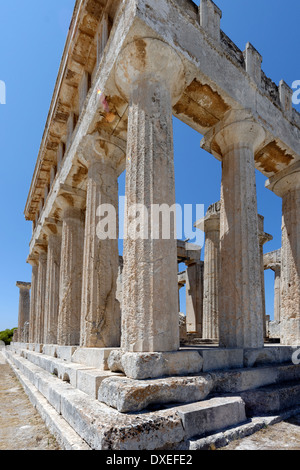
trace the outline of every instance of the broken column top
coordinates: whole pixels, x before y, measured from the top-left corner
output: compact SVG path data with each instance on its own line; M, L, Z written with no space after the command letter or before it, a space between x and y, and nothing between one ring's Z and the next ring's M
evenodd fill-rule
M31 283L29 282L17 281L16 284L17 287L23 289L28 289L28 291L31 287Z

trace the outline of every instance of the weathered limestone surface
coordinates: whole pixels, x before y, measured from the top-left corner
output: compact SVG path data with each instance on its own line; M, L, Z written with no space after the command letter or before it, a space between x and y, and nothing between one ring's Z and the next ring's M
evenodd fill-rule
M24 341L24 329L25 323L28 323L30 315L30 295L31 283L21 282L17 282L16 285L19 289L19 300L18 323L18 337L20 341Z
M81 347L116 347L120 346L121 326L120 304L116 299L117 280L119 264L118 243L118 227L117 223L118 213L118 178L117 167L124 154L122 150L108 141L95 136L83 156L88 167L84 252L83 267L83 285L81 310L82 314L81 323ZM112 231L102 234L97 229L100 218L106 215L105 206L109 211L108 222ZM99 209L102 204L102 209L99 214ZM114 213L110 212L114 207Z
M208 208L205 218L195 223L196 227L205 232L204 274L203 312L203 325L202 338L207 339L218 340L219 336L219 285L220 241L220 202L217 202Z
M36 305L35 329L34 336L34 342L39 343L44 343L44 325L45 303L46 282L47 274L47 252L41 251L39 255L38 270L38 275Z
M281 249L275 251L264 254L264 269L269 269L273 270L275 275L274 282L274 322L272 326L272 331L274 328L278 329L281 316L281 291L280 287L281 281ZM275 337L279 337L281 335L276 333ZM274 336L275 331L274 330L271 336Z
M256 148L264 141L265 135L264 131L247 113L233 112L228 115L224 123L216 127L211 145L217 145L223 155L220 230L220 269L222 274L220 280L219 306L220 346L241 348L250 347L263 347L261 268L258 233L258 223L254 155Z
M266 186L283 199L282 206L282 237L281 260L281 296L280 331L281 343L287 345L300 345L300 167L299 163L295 163L290 169L282 172L270 179Z
M61 248L61 234L50 234L48 240L48 245L47 268L46 281L45 304L44 338L45 344L57 344L58 321L59 309L59 290L60 270Z
M60 280L59 313L58 322L58 345L78 345L80 341L81 300L82 278L83 249L84 237L84 213L80 208L70 207L65 207L63 215L61 259Z
M142 410L151 404L166 403L174 402L175 403L185 403L202 400L206 398L212 389L212 381L207 373L204 378L200 376L194 377L172 377L150 380L137 381L127 378L111 378L103 380L99 389L98 400L105 403L123 413Z
M29 322L29 342L32 343L35 341L35 332L36 310L37 301L38 267L38 261L37 259L32 257L32 258L29 257L27 261L32 266L31 289L30 309Z
M186 271L186 329L188 333L196 333L200 336L202 335L203 323L203 275L204 267L202 261L196 261L196 262L188 264Z
M133 353L125 352L121 351L113 352L111 357L108 362L109 366L112 371L122 370L127 377L140 380L149 378L160 377L166 375L168 376L194 373L199 373L202 369L203 360L197 351L182 351L166 352L144 353Z
M126 232L129 236L124 241L123 295L122 312L122 347L127 351L141 352L154 351L173 351L179 348L177 266L177 244L174 223L171 222L170 233L165 239L159 229L157 238L150 236L151 218L151 206L165 204L171 207L175 204L172 120L172 100L178 98L183 88L183 67L179 56L163 42L151 39L143 39L132 43L124 49L118 60L116 83L129 102L128 135L127 149L126 186L127 205L125 211ZM130 210L137 204L142 204L149 212L140 214L141 233L137 234L132 225L136 213L130 214ZM160 63L165 63L164 67L156 67Z

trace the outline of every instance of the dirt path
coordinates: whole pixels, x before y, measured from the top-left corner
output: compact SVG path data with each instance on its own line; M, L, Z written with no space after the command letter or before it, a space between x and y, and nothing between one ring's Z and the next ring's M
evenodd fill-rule
M4 357L0 350L0 446L0 450L60 450L55 438L49 433L39 414L31 404L27 396L18 380L9 365L5 363Z
M258 432L250 436L240 440L234 441L224 448L218 450L300 450L300 414L297 415L286 420L265 428Z

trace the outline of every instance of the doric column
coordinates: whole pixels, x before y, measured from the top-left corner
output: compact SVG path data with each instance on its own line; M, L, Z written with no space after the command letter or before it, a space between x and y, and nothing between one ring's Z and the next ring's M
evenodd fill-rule
M219 319L219 343L221 347L234 348L256 348L263 347L262 297L261 280L261 264L258 234L258 223L254 152L264 140L265 133L262 127L254 121L247 112L232 111L227 114L225 121L214 128L211 147L218 147L218 152L222 157L222 173L220 231Z
M59 300L58 333L57 341L59 345L72 346L79 345L80 337L81 301L82 281L83 259L84 229L84 213L83 208L85 204L85 192L71 188L62 188L57 202L62 209L62 237L61 252Z
M46 286L45 309L44 332L44 342L47 344L57 344L58 319L59 309L59 292L60 270L61 246L61 230L62 226L61 222L54 220L46 219L44 229L48 235L48 250L47 263Z
M280 289L281 281L281 266L277 265L274 269L274 275L275 273L274 282L274 321L280 322L281 314L280 315L281 309L281 293Z
M47 266L47 247L42 245L39 248L38 276L36 298L36 310L35 325L34 342L40 344L44 344L44 325L45 303L46 284Z
M262 313L264 332L264 337L265 339L267 335L266 328L266 313L265 290L264 267L264 246L265 244L273 239L272 235L269 234L264 231L264 218L262 215L258 215L259 242L260 259L261 265L261 278L262 300Z
M81 156L88 168L84 248L83 269L83 281L81 317L81 337L80 344L84 347L120 347L121 323L120 304L116 298L119 263L118 244L118 182L119 166L125 157L125 151L119 147L125 145L120 141L96 134L90 137L89 142Z
M297 162L289 168L270 178L266 185L269 189L282 198L282 237L281 260L281 303L280 334L281 344L288 345L300 345L300 162Z
M18 322L18 341L24 341L23 328L24 330L24 324L29 321L30 311L30 294L31 284L24 282L17 282L16 285L19 289L19 299Z
M219 271L220 249L220 202L217 202L209 207L205 216L205 218L199 221L194 225L205 233L204 271L203 290L203 328L202 335L203 339L218 340L219 336L219 308L218 304L219 298Z
M203 261L198 260L187 265L186 274L186 329L188 333L197 333L200 337L202 336L203 322Z
M172 122L172 102L177 102L184 88L184 75L182 61L173 49L160 40L142 38L129 44L120 55L116 69L116 83L122 93L129 102L129 112L127 146L125 230L124 251L122 323L122 346L125 351L131 352L176 351L179 347L178 302L177 261L177 244L174 223L171 223L170 233L164 238L160 230L153 237L151 222L154 208L165 203L169 209L175 204L175 191ZM140 225L134 234L135 224Z
M29 320L29 343L35 343L35 329L36 317L37 295L38 273L38 257L33 255L28 257L27 262L29 264L32 266L31 289L30 309Z

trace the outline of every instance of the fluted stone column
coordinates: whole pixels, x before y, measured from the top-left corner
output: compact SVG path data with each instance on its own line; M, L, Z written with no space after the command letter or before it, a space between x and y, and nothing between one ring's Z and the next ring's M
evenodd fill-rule
M37 257L33 256L29 256L27 260L28 264L32 266L31 289L30 309L29 320L29 343L35 343L35 328L36 318L37 296L38 273L38 261Z
M205 233L204 271L203 290L203 330L202 335L203 339L218 340L219 336L219 307L218 303L219 299L219 272L220 250L220 202L217 202L209 207L205 216L205 218L196 223L196 227L204 231Z
M264 267L264 246L265 244L273 239L273 237L269 234L264 231L264 218L262 215L258 215L259 240L259 245L261 265L261 278L262 300L262 313L264 332L264 337L265 339L267 335L266 326L266 313L265 290Z
M264 130L245 113L232 112L227 115L225 122L219 125L215 130L214 143L220 150L222 157L222 176L221 199L220 231L219 322L219 343L221 347L232 348L256 348L263 347L262 297L261 282L261 264L258 234L258 222L254 154L256 149L263 141L265 137Z
M267 182L267 187L282 198L282 237L281 260L281 303L280 336L281 344L288 345L300 345L300 163L297 162L288 169L273 177Z
M44 334L45 344L57 344L58 321L59 307L59 292L60 270L61 246L61 223L52 223L48 222L45 228L48 233L48 250L47 265L46 286L45 309Z
M186 271L186 329L188 333L197 333L197 335L202 336L203 322L203 262L199 260L188 265Z
M59 202L63 208L62 221L62 237L61 252L59 302L58 331L57 341L59 345L70 346L74 346L79 345L80 337L81 303L82 280L83 258L84 230L84 212L81 207L81 203L77 203L77 197L73 193L62 195Z
M135 205L139 204L140 233L135 238L131 236L124 240L123 300L122 311L122 346L124 350L133 352L176 351L179 347L178 301L177 264L177 243L175 229L171 224L170 236L165 240L161 234L155 239L151 234L151 212L154 204L167 204L170 208L175 202L175 193L172 124L172 100L177 101L183 90L183 67L180 58L171 48L161 41L145 38L133 42L126 47L119 57L116 70L116 84L129 102L129 112L127 150L126 197L125 222L128 234L136 217Z
M83 283L82 298L81 337L80 344L84 347L120 347L121 325L121 317L120 304L116 298L117 292L117 282L119 265L118 242L118 166L124 158L124 151L116 144L95 136L85 151L83 157L88 168L84 248L83 269ZM100 223L104 216L107 226L102 228Z
M36 305L35 331L34 336L34 342L40 344L44 344L44 326L45 304L46 283L47 269L47 252L42 249L39 254L38 273Z
M21 282L17 282L16 285L19 289L19 299L18 322L18 341L24 341L24 324L29 321L30 311L30 295L31 283Z
M274 270L274 315L274 321L279 322L280 322L281 316L281 288L280 290L281 282L281 264L280 266L276 266L273 270Z

